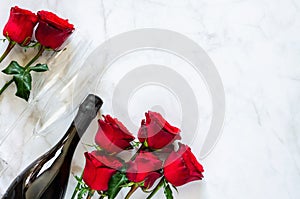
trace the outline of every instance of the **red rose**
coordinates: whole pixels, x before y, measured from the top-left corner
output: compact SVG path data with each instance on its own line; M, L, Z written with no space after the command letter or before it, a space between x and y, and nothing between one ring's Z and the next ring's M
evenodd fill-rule
M3 33L4 36L8 38L8 39L17 43L24 46L29 44L33 33L33 30L38 20L38 18L35 14L28 10L22 9L16 6L11 8L10 12L10 16L8 21L4 28Z
M202 172L204 172L202 165L199 163L191 151L190 147L186 145L180 144L179 150L176 152L172 152L166 160L164 164L164 175L167 180L168 181L175 186L180 186L189 182L197 180L201 180L203 177Z
M146 118L146 122L145 120L143 120L140 128L138 134L138 139L143 143L146 141L149 148L154 149L160 149L168 145L173 143L176 140L181 138L179 134L180 133L180 129L170 125L159 113L148 111L148 113L145 113Z
M109 115L105 115L107 116L103 116L105 120L98 120L99 126L98 132L97 133L95 137L95 141L97 145L98 145L103 149L111 153L116 152L120 152L125 149L130 148L131 148L131 146L130 142L134 140L135 138L126 128L121 122L116 119L113 118Z
M129 180L136 183L144 182L144 187L149 189L160 176L162 175L157 171L162 168L162 161L157 158L156 156L149 152L146 152L142 151L136 156L135 160L128 162L128 167L126 175Z
M90 153L87 152L84 154L86 158L86 163L83 174L83 179L84 181L91 189L96 190L106 191L108 188L108 184L111 177L116 173L117 169L121 169L122 165L121 161L115 157L102 154L98 151L94 151Z
M37 13L39 20L39 24L35 33L36 38L40 44L41 43L44 46L55 50L59 48L64 42L72 33L75 30L73 25L68 22L68 20L63 19L59 17L53 13L46 11L40 11Z

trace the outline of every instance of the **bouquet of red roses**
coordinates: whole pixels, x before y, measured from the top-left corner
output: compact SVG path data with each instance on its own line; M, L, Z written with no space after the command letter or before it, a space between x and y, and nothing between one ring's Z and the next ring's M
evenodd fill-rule
M159 113L149 111L145 114L146 119L142 120L140 128L138 132L138 142L135 138L120 121L107 115L98 121L99 127L95 139L94 151L85 153L86 162L82 177L76 177L78 183L74 191L72 198L84 198L82 197L91 198L97 192L101 198L107 197L111 199L115 198L122 188L130 188L125 198L128 199L139 188L148 195L147 199L151 198L156 194L159 189L163 188L167 199L173 198L171 186L177 191L176 187L183 185L189 182L202 179L204 170L191 151L190 147L179 142L181 138L179 129L169 124ZM132 152L135 147L134 155L126 161L121 158L127 152Z

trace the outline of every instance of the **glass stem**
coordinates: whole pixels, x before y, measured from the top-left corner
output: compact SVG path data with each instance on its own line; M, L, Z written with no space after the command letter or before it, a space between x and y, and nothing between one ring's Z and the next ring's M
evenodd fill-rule
M5 51L0 58L0 63L3 61L13 48L15 46L16 42L10 41Z

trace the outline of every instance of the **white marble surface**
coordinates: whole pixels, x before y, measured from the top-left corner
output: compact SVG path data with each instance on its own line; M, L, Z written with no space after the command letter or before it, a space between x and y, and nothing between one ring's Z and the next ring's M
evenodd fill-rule
M179 194L174 198L233 199L241 198L248 199L283 198L296 199L300 198L300 107L298 103L300 99L300 58L300 0L182 0L178 1L166 0L91 0L87 1L73 0L49 1L14 0L0 2L0 28L6 23L10 7L15 5L35 11L43 9L53 11L69 20L76 25L78 37L74 39L66 55L72 60L70 65L76 67L80 65L74 54L83 59L95 48L108 38L130 30L142 28L162 28L172 30L185 35L199 44L207 53L215 64L223 81L226 95L226 119L222 136L212 153L201 161L205 169L205 179L179 188ZM59 109L60 104L36 102L30 104L36 108L28 108L27 104L13 96L14 88L11 88L5 96L0 98L0 158L9 163L10 172L0 174L0 193L4 192L9 180L30 162L52 145L60 138L59 130L64 132L72 118L71 109ZM64 122L53 122L50 127L39 135L32 131L41 116L48 122L58 109ZM72 74L72 69L64 70L56 66L47 76L47 80L55 79L61 84L67 83L53 74ZM83 160L82 153L77 152L72 172L78 174ZM64 93L49 94L53 100L65 98L75 90L68 89ZM13 56L17 55L21 62L32 52L23 53L20 49L15 49ZM97 124L93 123L89 131L94 132ZM2 75L0 81L1 86L7 78ZM198 154L197 142L192 147ZM83 142L91 141L91 133ZM43 84L41 77L35 76L37 80ZM52 64L53 56L47 55ZM63 58L58 58L58 62L63 63ZM70 185L75 185L71 176ZM1 63L0 68L4 67L6 62ZM66 197L70 197L71 187ZM1 53L5 44L1 44ZM24 109L23 116L18 118ZM134 198L144 198L138 195ZM84 90L80 97L85 95ZM145 59L151 63L151 59Z

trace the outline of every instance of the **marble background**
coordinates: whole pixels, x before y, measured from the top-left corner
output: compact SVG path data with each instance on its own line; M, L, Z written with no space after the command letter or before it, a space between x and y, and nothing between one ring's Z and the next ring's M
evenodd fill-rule
M61 102L74 92L74 88L58 94L46 92L45 81L57 80L58 88L66 83L62 77L53 75L58 73L71 75L89 53L104 41L113 36L127 31L142 28L163 28L181 33L198 43L207 53L215 64L224 84L226 96L226 118L222 136L212 153L201 161L205 168L205 179L179 188L179 194L175 194L175 198L231 199L244 198L279 199L283 198L298 199L300 195L300 108L299 104L300 96L300 58L300 0L162 0L96 0L82 1L78 0L40 1L26 0L0 1L0 27L4 26L7 20L10 7L15 5L35 11L43 9L50 10L68 19L76 25L77 31L70 43L69 51L63 56L48 54L45 59L56 65L67 59L74 68L67 71L57 67L45 76L45 80L38 76L34 77L39 84L34 87L32 102L28 104L14 97L14 87L10 88L5 96L0 96L0 193L4 192L10 181L29 163L57 141L72 119L72 106L63 106L59 103L54 103L56 99ZM72 173L78 174L83 164L82 153L77 152L72 168ZM31 51L25 53L20 49L15 49L10 58L17 56L23 62L31 55ZM52 121L58 111L63 121ZM41 117L50 122L45 131ZM1 75L0 86L9 78ZM94 132L97 127L94 122L88 131ZM191 148L195 151L201 150L195 142ZM81 98L86 94L84 91L75 93ZM69 188L66 198L70 198L71 188ZM70 187L74 185L74 180L71 176ZM6 46L1 43L1 53ZM0 64L2 70L7 61ZM82 144L78 150L85 150ZM135 198L145 198L137 194ZM83 142L91 140L88 136ZM46 98L46 102L39 100Z

